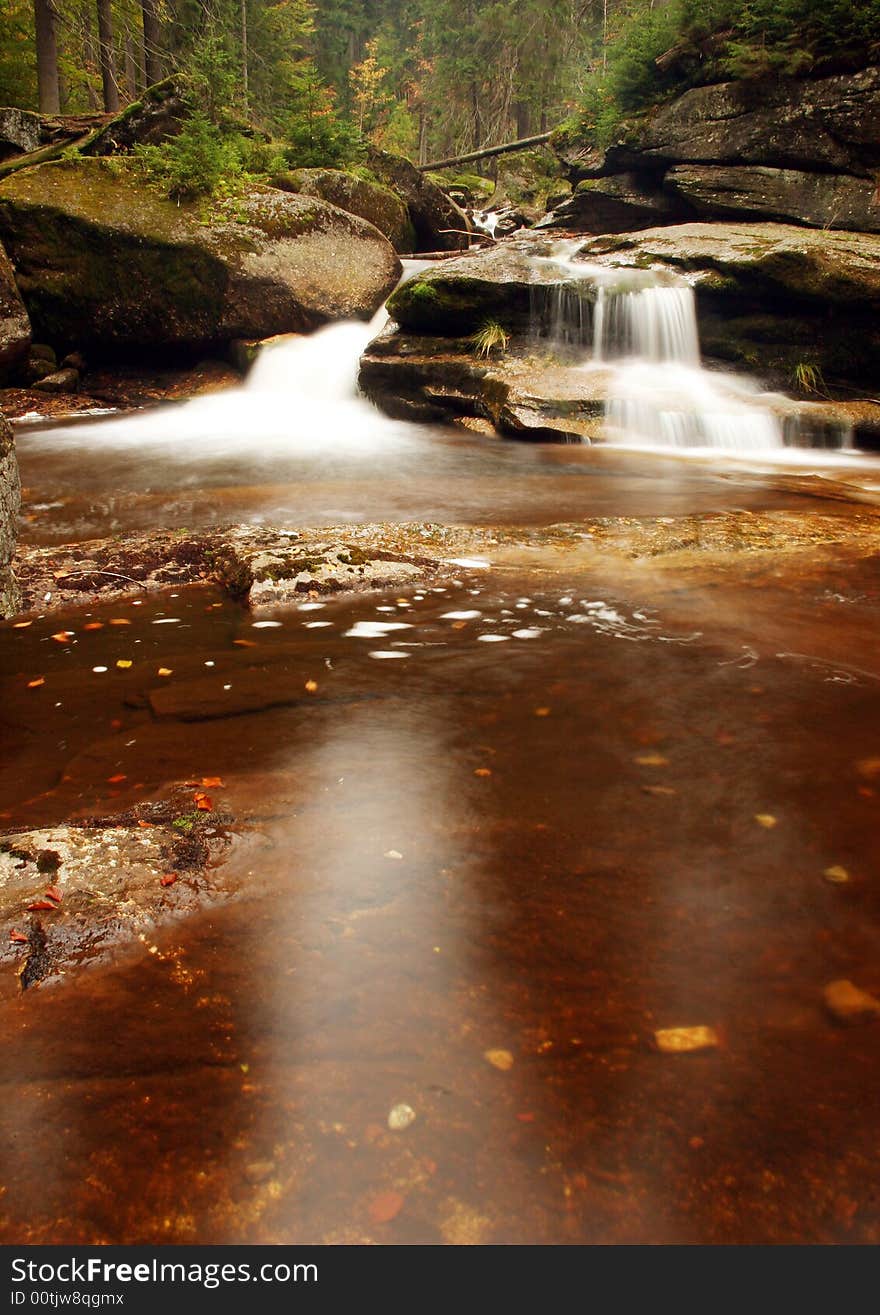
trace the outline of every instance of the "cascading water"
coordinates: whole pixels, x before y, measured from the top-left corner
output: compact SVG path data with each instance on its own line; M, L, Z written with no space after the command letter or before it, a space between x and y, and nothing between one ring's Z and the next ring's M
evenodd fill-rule
M804 444L808 436L786 398L761 391L756 382L738 375L708 371L702 367L693 288L665 273L636 270L611 270L572 260L577 243L563 243L550 258L566 280L543 294L541 312L534 317L537 331L561 343L590 342L590 355L580 368L596 375L596 387L605 397L606 438L610 443L629 446L766 452ZM850 447L850 433L842 426L831 436L826 425L821 446Z

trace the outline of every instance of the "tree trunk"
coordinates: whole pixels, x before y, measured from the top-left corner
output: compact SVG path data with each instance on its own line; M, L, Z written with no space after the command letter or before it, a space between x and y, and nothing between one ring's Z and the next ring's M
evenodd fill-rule
M247 15L247 0L240 0L241 6L241 34L242 56L242 78L243 106L245 114L248 114L249 104L248 67L248 38Z
M138 76L138 72L135 54L135 45L128 22L126 22L124 34L123 50L124 60L125 92L128 101L131 102L137 99L141 90Z
M544 131L544 133L524 139L478 150L419 165L420 170L432 170L494 157L502 154L522 150L546 143L552 134Z
M45 114L59 114L60 104L56 27L56 13L53 0L34 0L39 110Z
M99 52L103 92L104 109L109 113L117 113L120 106L119 93L115 65L115 57L111 5L110 0L97 0Z
M420 104L419 111L419 140L418 149L419 165L422 166L427 163L428 155L428 118L424 106Z
M530 108L528 103L520 101L515 103L514 107L515 117L515 129L517 138L524 138L529 136L531 124L530 117Z
M146 84L150 87L162 79L162 51L160 26L157 9L157 0L142 0L142 8L144 43L144 61Z

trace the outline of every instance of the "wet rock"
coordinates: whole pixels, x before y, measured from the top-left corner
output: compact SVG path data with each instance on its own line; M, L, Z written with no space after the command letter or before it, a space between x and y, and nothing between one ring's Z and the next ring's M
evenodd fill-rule
M147 932L160 920L197 906L207 895L207 868L219 861L230 839L214 814L208 824L194 814L191 798L184 794L165 805L143 805L137 816L73 826L58 826L23 832L7 832L0 836L0 965L15 965L22 973L23 987L102 955L109 947ZM27 945L9 939L14 930L28 935ZM180 877L172 886L161 882L171 869ZM50 885L60 898L46 901L44 893ZM139 828L137 817L156 819ZM31 904L54 905L29 912ZM52 855L51 870L47 870L46 855Z
M388 304L389 313L402 329L413 333L463 336L475 332L486 320L495 320L509 330L526 329L530 323L536 293L557 288L566 281L564 274L554 264L536 265L532 256L551 253L551 244L517 238L484 252L443 262L437 269L425 271L396 290Z
M462 250L467 248L471 226L466 214L444 191L406 159L370 146L367 150L366 163L378 182L392 191L406 203L416 237L416 249L424 251Z
M47 374L35 381L32 386L38 391L58 393L65 392L74 393L78 391L80 380L79 372L72 368L67 368Z
M536 225L537 230L552 228L596 234L628 232L665 223L676 223L693 215L694 211L685 194L666 191L652 174L642 175L632 172L607 176L597 179L585 179L578 183L573 194L565 199Z
M27 312L16 283L13 268L4 249L0 244L0 384L14 376L27 359L31 338L31 326Z
M713 1048L719 1046L719 1038L715 1029L709 1026L701 1025L699 1026L679 1027L657 1030L654 1034L655 1043L661 1052L670 1054L691 1053Z
M21 603L21 593L12 565L15 549L17 520L20 503L20 482L11 426L0 412L0 617L12 615L17 611Z
M863 990L847 979L838 979L826 985L823 992L824 1002L831 1015L839 1022L847 1024L865 1022L880 1016L880 1000Z
M875 181L846 175L823 174L758 166L749 167L682 165L672 168L664 177L664 187L687 203L679 209L691 208L702 216L760 219L801 223L819 228L880 232L880 202Z
M335 318L370 317L396 282L401 268L391 244L372 225L319 199L288 194L257 186L227 210L219 202L206 225L199 204L174 204L146 187L131 169L118 162L82 159L52 163L22 171L0 183L0 235L16 265L18 286L38 333L63 347L123 351L205 347L239 338L263 338L279 332L304 331Z
M407 253L414 249L416 237L407 206L393 190L379 183L366 180L340 170L311 168L295 170L273 177L272 184L279 189L302 195L318 197L351 214L357 215L371 223L383 233L398 252Z
M631 234L594 238L581 247L581 258L606 266L664 269L685 275L697 290L703 352L756 371L775 370L792 379L800 362L816 364L826 378L869 384L880 366L880 235L827 231L769 223L690 223Z

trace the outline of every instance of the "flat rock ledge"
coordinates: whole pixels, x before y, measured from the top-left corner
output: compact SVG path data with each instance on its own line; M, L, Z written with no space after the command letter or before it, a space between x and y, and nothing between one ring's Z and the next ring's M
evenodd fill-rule
M364 538L361 530L293 530L242 525L192 533L161 531L56 547L20 547L16 568L20 575L25 610L54 610L100 599L109 600L191 584L216 584L255 610L280 606L308 595L353 592L413 582L434 573L439 562L427 553L394 551Z
M0 832L0 996L31 988L105 956L114 947L139 938L152 953L150 934L157 924L233 894L219 874L226 853L233 841L233 819L222 812L199 812L192 790L182 786L174 788L167 800L142 804L123 814L31 830Z

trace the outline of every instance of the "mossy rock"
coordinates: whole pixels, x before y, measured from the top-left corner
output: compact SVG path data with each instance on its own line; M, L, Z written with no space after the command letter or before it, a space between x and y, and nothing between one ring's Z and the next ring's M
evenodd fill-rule
M278 175L272 179L273 185L284 191L298 194L318 197L368 221L387 237L397 251L404 253L412 252L416 242L415 232L406 205L394 191L381 184L342 170L303 168Z
M172 203L146 184L134 166L115 158L60 161L23 171L0 183L0 234L16 266L18 285L38 337L61 349L82 348L125 354L145 349L203 348L239 338L261 338L287 332L303 332L336 318L370 318L399 278L400 263L388 240L371 224L315 197L289 195L259 186L207 216L202 205Z

